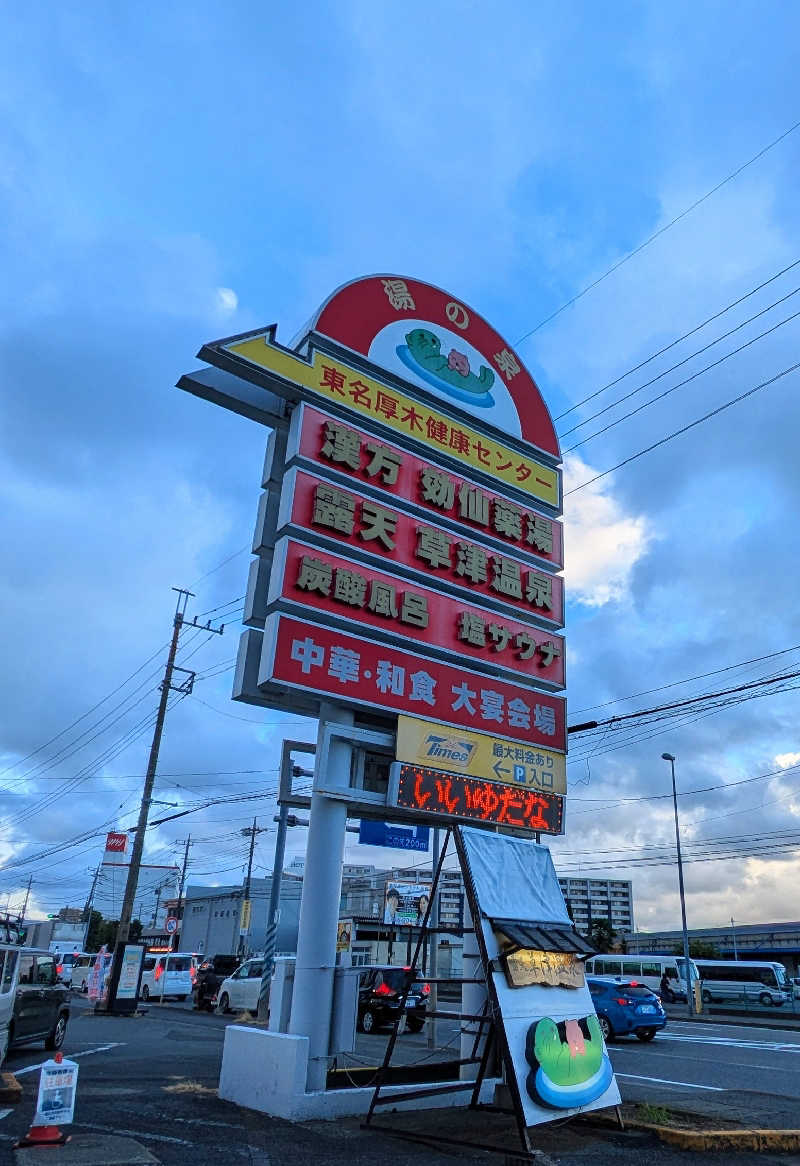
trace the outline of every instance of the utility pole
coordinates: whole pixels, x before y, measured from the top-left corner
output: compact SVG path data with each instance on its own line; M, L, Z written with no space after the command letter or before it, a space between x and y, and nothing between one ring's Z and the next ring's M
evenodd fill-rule
M253 858L256 839L259 833L267 832L267 828L257 828L257 818L254 818L252 827L242 829L241 833L245 836L250 835L249 854L242 906L240 917L240 932L237 953L241 959L247 954L247 932L249 932L252 912L250 896ZM242 926L246 916L247 927Z
M91 922L92 906L97 883L100 873L102 864L99 864L95 869L90 889L82 915L82 919L85 925L83 944L83 950L86 951L88 947L88 938Z
M32 874L29 878L24 902L20 916L20 922L23 923L27 909L32 883Z
M182 902L186 879L189 851L192 837L188 836L185 845L184 856L180 878L176 911L176 916L178 920L178 927L176 931L170 939L170 947L175 951L179 950L180 937L182 932Z
M117 933L106 1008L109 1012L114 1011L124 946L128 940L136 890L140 871L147 823L151 802L164 724L170 692L174 690L187 695L191 692L195 674L176 666L175 661L181 629L185 622L185 613L188 600L194 594L185 589L173 588L178 594L173 624L173 630L163 679L160 686L161 693L149 756L142 797ZM173 685L173 671L183 672L187 677L181 684ZM221 634L225 627L211 628L210 621L203 629ZM196 617L190 626L199 627Z
M737 940L736 935L735 922L733 917L731 917L731 923L733 936L733 940L734 960L738 960Z

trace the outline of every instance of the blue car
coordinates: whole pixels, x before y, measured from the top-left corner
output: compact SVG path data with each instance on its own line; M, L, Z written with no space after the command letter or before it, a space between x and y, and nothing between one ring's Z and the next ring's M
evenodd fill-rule
M650 1041L666 1024L666 1016L659 997L648 988L634 981L607 980L588 976L586 982L590 991L600 1027L606 1043L616 1037L633 1033L641 1041Z

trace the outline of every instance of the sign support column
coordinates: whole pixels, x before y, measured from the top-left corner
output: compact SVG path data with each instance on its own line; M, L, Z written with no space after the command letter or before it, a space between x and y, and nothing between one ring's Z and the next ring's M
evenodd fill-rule
M311 1092L326 1089L338 919L339 915L347 808L346 803L314 791L312 796L300 917L294 987L289 1027L290 1034L306 1036L309 1041L307 1090ZM332 738L326 754L324 746L327 723L352 724L353 714L327 702L321 705L315 769L315 787L325 767L325 778L345 787L349 784L352 748L348 741Z

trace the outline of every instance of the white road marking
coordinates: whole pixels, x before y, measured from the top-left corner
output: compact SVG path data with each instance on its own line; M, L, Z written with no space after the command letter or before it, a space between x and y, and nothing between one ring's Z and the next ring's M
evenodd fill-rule
M114 1048L119 1047L126 1042L115 1042L101 1046L91 1049L73 1053L66 1059L72 1059L107 1051ZM14 1076L22 1075L33 1072L41 1068L45 1061L16 1070L11 1070Z
M669 1085L684 1088L697 1089L707 1091L726 1092L724 1088L670 1080L646 1076L615 1073L615 1076L621 1079L625 1079Z
M789 1043L756 1039L748 1040L736 1038L708 1036L703 1034L691 1035L663 1032L658 1037L659 1042L666 1040L672 1041L713 1045L723 1047L744 1048L795 1053L800 1055L800 1043Z
M176 1145L195 1147L197 1143L175 1137L138 1130L127 1130L86 1122L75 1122L75 1126L135 1139L153 1140Z

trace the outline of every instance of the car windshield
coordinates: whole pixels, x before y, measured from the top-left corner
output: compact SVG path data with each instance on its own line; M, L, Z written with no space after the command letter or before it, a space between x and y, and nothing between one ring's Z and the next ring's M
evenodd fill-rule
M170 972L184 972L189 970L191 965L191 957L180 957L178 958L173 958L168 960L167 970Z
M397 991L402 991L405 984L406 969L402 968L396 968L392 969L387 969L382 972L382 977L387 986ZM417 974L414 981L418 987L422 982L421 977Z
M639 997L648 998L654 995L650 989L640 985L624 984L621 989L628 995L634 997Z

